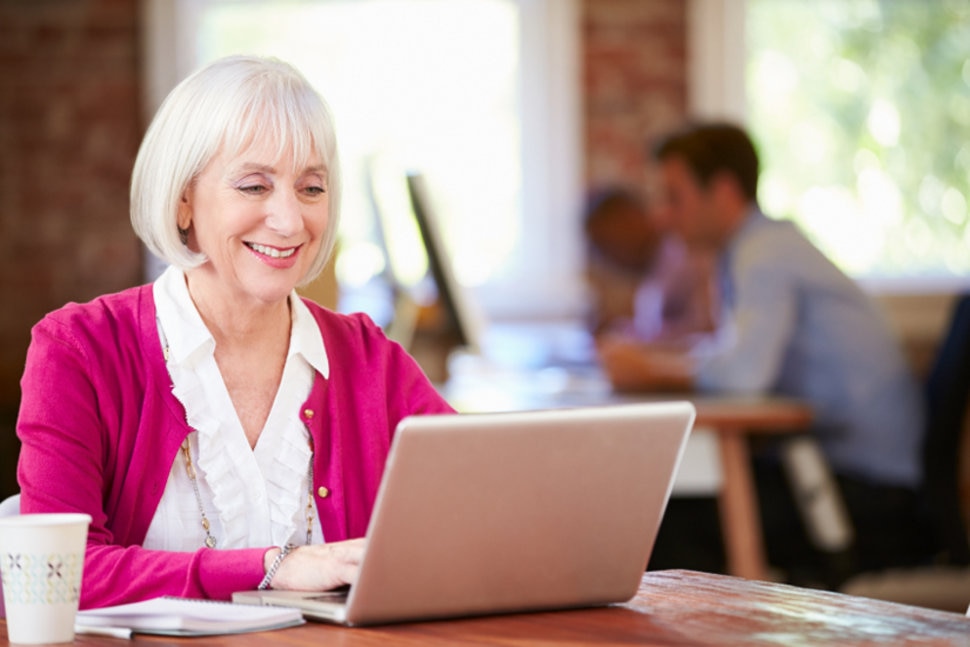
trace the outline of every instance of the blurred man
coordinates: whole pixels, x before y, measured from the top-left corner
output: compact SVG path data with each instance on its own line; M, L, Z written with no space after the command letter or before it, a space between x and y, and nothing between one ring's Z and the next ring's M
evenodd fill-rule
M688 246L715 248L724 321L715 339L689 354L661 352L631 341L605 340L599 347L604 367L617 389L635 390L661 387L744 394L768 393L796 397L811 404L815 418L813 432L837 478L857 535L855 570L884 567L915 560L916 489L921 485L922 400L917 386L883 315L869 297L810 243L792 223L767 218L756 204L759 164L754 145L743 130L728 124L705 124L669 136L655 150L673 226ZM791 535L772 542L772 523L795 508L787 498L778 511L764 510L769 555L797 554ZM787 484L768 460L759 467L763 505ZM781 525L792 522L790 514Z

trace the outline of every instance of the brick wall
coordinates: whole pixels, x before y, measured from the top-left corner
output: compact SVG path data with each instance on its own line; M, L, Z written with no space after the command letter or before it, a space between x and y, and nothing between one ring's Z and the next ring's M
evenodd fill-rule
M69 301L81 301L137 283L140 275L140 250L128 220L128 182L140 135L137 68L137 3L133 0L0 0L0 251L0 465L0 497L16 488L13 473L17 449L12 427L19 401L19 384L31 326L47 312Z
M644 187L651 180L644 161L647 143L683 122L687 106L686 3L676 0L584 0L582 29L584 70L583 75L587 183L592 188L614 183Z

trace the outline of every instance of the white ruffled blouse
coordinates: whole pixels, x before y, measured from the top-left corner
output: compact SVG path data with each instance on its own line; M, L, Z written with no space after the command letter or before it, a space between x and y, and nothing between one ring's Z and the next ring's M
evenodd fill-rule
M310 471L312 455L308 431L298 415L312 387L316 371L328 378L329 365L321 333L311 313L294 292L289 299L292 321L290 343L279 389L255 448L250 447L214 357L215 342L190 297L183 272L171 266L154 282L153 291L162 346L167 349L167 366L173 382L173 393L183 405L192 431L188 438L199 491L197 498L181 451L174 460L163 495L148 530L143 547L157 550L194 551L203 546L206 537L199 508L200 499L218 548L237 548L306 543L307 531L306 509L309 500L313 506L312 543L324 543L318 515L308 491L312 484Z

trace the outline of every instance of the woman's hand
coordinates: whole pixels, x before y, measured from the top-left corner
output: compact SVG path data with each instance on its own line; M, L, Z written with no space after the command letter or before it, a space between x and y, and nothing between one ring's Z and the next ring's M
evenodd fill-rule
M365 539L361 538L319 545L301 546L293 549L282 561L270 584L270 588L283 590L324 591L352 584L356 581L365 545ZM267 570L279 554L280 549L270 549L264 557L264 565Z

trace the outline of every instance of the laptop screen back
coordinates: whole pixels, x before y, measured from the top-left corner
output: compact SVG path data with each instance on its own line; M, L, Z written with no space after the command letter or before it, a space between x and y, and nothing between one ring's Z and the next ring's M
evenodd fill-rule
M628 600L636 591L654 542L695 412L688 402L530 412L412 417L400 422L368 532L368 545L358 580L348 601L347 622L357 624L593 605Z

